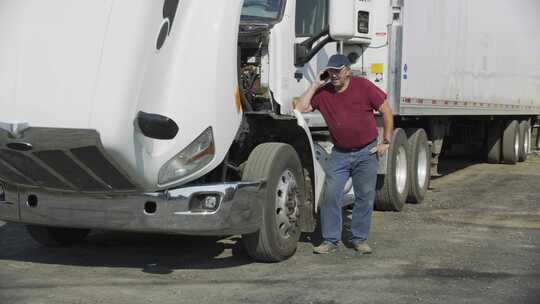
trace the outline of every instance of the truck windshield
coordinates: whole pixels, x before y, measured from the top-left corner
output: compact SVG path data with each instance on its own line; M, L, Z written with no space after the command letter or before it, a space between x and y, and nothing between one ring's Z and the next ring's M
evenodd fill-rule
M285 0L245 0L243 5L242 12L242 21L263 21L270 22L279 19L282 11L282 6Z

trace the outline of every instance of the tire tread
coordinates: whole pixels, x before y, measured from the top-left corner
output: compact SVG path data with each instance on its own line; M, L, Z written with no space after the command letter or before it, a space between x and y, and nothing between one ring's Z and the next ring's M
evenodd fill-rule
M407 133L410 134L408 141L408 153L409 159L408 164L409 182L410 186L409 189L409 193L407 197L407 202L412 203L418 204L422 202L429 187L430 180L431 174L430 166L431 160L431 154L429 149L428 138L426 133L424 129L419 128L417 129L409 129ZM417 169L418 157L418 149L419 145L425 145L428 153L428 166L426 175L427 181L426 189L422 188L423 189L418 188L416 183L418 168Z
M504 129L503 133L502 142L502 160L507 164L516 164L519 155L515 155L514 144L515 136L519 136L519 125L517 121L513 120L508 123Z
M375 202L375 209L381 211L402 211L409 189L409 178L407 177L406 187L405 191L406 193L403 197L399 197L394 191L396 187L394 177L389 177L389 171L392 170L395 165L390 158L395 152L402 144L407 152L407 139L405 131L402 129L398 128L394 130L394 134L392 140L392 145L388 151L387 174L385 175L379 175L377 178L377 188ZM409 162L409 157L407 154L407 162Z
M256 179L262 177L269 177L276 158L281 153L290 153L293 158L300 164L300 160L293 147L289 145L281 143L264 143L255 148L250 155L243 173L243 180ZM265 206L263 206L263 224L261 228L258 232L248 234L243 236L243 241L249 255L254 259L265 262L274 262L281 261L289 257L289 253L284 255L277 252L272 244L266 231L265 222ZM300 166L300 175L297 182L304 182L303 170Z

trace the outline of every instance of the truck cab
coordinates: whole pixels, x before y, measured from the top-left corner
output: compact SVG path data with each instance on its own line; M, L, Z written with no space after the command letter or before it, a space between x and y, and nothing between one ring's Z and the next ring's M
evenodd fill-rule
M317 206L324 192L324 161L330 145L323 118L317 113L303 115L294 110L294 99L302 94L333 53L348 51L357 61L376 39L376 27L385 28L386 22L377 25L373 17L376 4L363 0L241 0L85 1L75 4L65 0L45 4L39 1L26 0L17 2L5 1L0 12L0 129L0 177L2 188L0 200L0 219L26 224L31 235L46 246L80 241L93 229L204 235L242 234L248 253L254 258L267 261L279 261L293 255L301 231L314 231ZM363 62L359 74L370 78L364 69Z

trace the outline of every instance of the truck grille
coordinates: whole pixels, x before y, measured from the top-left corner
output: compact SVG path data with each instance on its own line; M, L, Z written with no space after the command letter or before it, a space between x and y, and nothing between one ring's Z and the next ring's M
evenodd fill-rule
M33 159L22 153L3 149L0 152L0 158L6 163L16 170L34 186L42 186L52 188L63 189L67 188L59 179L39 165Z
M105 158L100 152L97 147L84 147L71 150L74 155L85 165L92 171L102 178L111 188L118 189L132 189L133 185L109 162Z
M31 144L33 148L31 151L19 151L3 148L7 142L14 142L8 131L1 131L0 138L1 145L0 150L0 179L10 184L28 187L35 187L74 192L128 192L136 189L135 185L131 183L103 153L97 132L90 130L76 130L32 128L25 130L23 137L16 140Z

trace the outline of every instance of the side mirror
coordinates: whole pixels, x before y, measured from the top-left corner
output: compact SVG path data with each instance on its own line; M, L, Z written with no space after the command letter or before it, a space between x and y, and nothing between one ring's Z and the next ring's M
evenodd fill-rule
M357 23L357 19L356 0L329 0L329 25L330 37L335 40L347 40L353 38L357 33L356 27Z

